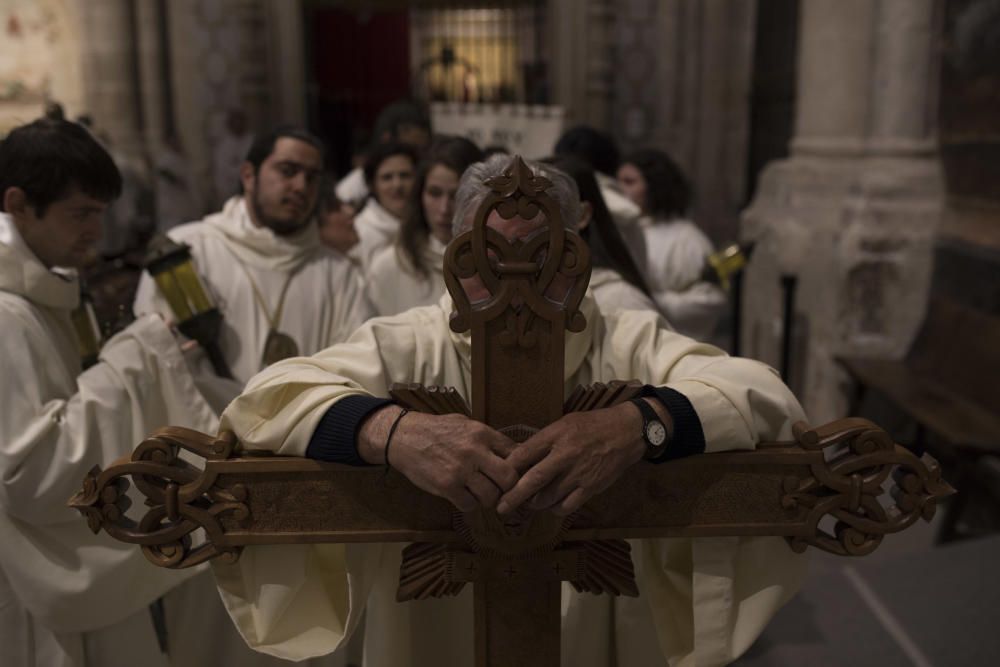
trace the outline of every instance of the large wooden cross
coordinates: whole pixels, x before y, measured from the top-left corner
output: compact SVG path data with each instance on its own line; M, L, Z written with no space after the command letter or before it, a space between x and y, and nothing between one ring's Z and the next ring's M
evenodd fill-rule
M86 516L92 529L140 546L154 564L173 568L188 567L216 557L236 561L245 545L334 542L405 542L397 599L401 601L457 594L468 583L474 586L476 664L480 667L559 665L560 588L564 580L585 593L638 595L627 538L782 535L797 552L811 545L841 555L863 555L875 550L883 536L932 516L938 500L952 492L932 458L918 459L865 419L845 419L817 430L798 423L794 442L761 443L755 451L699 455L662 465L640 463L571 518L525 511L504 519L492 511L458 512L447 501L422 492L398 473L241 451L231 432L215 437L179 428L162 429L143 442L129 459L92 471L70 503ZM638 381L581 386L564 401L564 331L579 332L587 325L578 309L590 276L589 250L579 236L563 228L557 202L545 193L550 183L515 158L502 177L493 180L469 231L455 238L445 254L445 279L456 305L450 326L457 332L472 331L471 408L453 389L407 384L393 386L392 397L412 409L439 414L460 412L500 430L519 442L568 412L604 408L636 395ZM509 241L486 223L493 211L504 218L533 219L540 211L550 223L524 240ZM137 523L128 517L127 475L147 498L148 510ZM490 295L481 302L471 303L461 283L479 279ZM882 506L883 484L895 470L894 505ZM205 458L203 470L180 459L182 450ZM191 536L201 530L206 538L195 546Z

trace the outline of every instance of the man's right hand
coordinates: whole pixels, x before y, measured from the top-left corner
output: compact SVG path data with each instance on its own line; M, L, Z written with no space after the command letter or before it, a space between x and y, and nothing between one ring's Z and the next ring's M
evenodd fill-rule
M516 445L511 439L483 424L458 414L437 415L409 412L399 422L389 447L388 462L421 489L450 501L461 511L468 512L480 507L490 509L495 507L501 495L512 488L519 479L518 471L505 460ZM385 448L391 426L401 412L400 406L390 405L376 411L365 420L357 434L358 452L367 463L386 464Z

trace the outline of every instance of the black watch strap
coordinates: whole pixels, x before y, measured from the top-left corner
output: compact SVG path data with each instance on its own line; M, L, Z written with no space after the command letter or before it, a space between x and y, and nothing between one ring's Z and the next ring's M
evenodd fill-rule
M665 425L653 407L642 397L629 399L638 409L643 419L642 432L642 437L646 445L645 459L653 461L661 459L665 454L669 440L669 433Z

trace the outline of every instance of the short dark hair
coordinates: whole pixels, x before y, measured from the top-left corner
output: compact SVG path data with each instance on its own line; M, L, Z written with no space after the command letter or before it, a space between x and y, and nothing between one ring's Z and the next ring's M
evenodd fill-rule
M374 195L374 178L379 166L386 160L393 156L400 155L410 158L415 168L419 158L416 150L412 146L397 142L389 142L374 145L367 155L363 169L365 180L370 192Z
M668 154L656 149L644 149L635 152L625 158L621 164L632 164L640 171L646 183L647 208L650 214L657 217L670 218L682 217L688 213L692 200L692 190L688 180L680 168Z
M592 127L584 125L578 125L564 132L555 145L554 152L556 156L573 156L587 162L594 169L610 176L614 175L619 165L619 152L615 143L611 136Z
M320 152L321 158L325 160L325 149L322 140L307 130L295 125L286 124L274 127L269 131L255 136L246 155L245 160L251 163L256 173L264 161L273 153L275 145L280 138L292 138L310 144Z
M90 197L103 202L111 202L121 194L122 180L120 173L110 155L84 127L69 121L43 118L13 129L0 144L0 211L4 210L3 195L9 187L17 187L25 192L28 203L34 207L37 216L42 217L52 203L68 196L74 186Z

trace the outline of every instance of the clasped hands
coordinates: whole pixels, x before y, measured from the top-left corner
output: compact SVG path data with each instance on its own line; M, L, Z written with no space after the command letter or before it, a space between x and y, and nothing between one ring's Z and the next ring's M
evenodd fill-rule
M387 462L424 491L447 499L464 513L485 507L508 515L524 505L535 511L550 510L559 515L567 515L579 509L593 496L609 487L628 467L642 459L646 446L641 436L642 418L636 406L626 402L609 408L565 415L520 444L486 425L458 414L436 415L410 412L402 417L392 438ZM390 427L402 409L392 404L379 409L365 421L358 433L358 452L368 463L386 463L385 446ZM650 401L665 423L670 417L658 402Z

